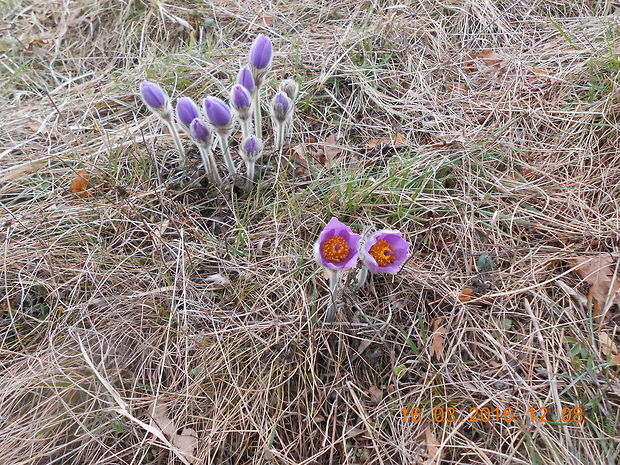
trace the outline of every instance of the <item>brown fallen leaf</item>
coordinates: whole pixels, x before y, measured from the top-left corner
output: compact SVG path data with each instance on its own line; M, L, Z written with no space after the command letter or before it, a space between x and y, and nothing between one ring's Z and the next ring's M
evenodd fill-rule
M469 288L465 288L460 292L462 293L458 296L458 300L461 302L467 303L476 298L475 294L473 289Z
M89 177L85 170L78 170L75 174L75 178L71 181L70 188L71 192L81 197L87 196L88 194L86 190L88 186L88 179Z
M610 254L602 253L595 256L579 256L569 259L569 263L575 267L575 271L590 287L587 298L587 306L592 305L594 318L600 317L609 297L614 304L620 304L620 281L617 276L614 276L615 264L615 260Z
M605 359L610 356L615 356L619 354L617 346L610 336L604 331L599 331L599 345L601 356Z
M434 357L439 360L443 360L444 356L445 337L447 330L443 325L445 318L443 317L439 317L434 319L431 326L433 331L430 338L430 350L429 350L431 357Z
M401 133L397 133L392 137L384 137L376 139L370 139L367 144L367 148L374 148L387 146L388 147L393 147L397 148L407 146L407 140L405 135Z
M383 390L374 385L371 385L369 389L370 398L371 402L375 404L379 404L383 399L384 395Z
M432 430L431 426L428 426L425 431L425 439L428 457L430 457L423 463L426 465L439 465L441 461L441 454L438 454L439 448L439 444L437 439Z
M467 55L466 60L463 65L463 69L467 72L474 72L483 69L480 64L497 69L499 69L503 60L501 56L495 51L488 49L482 49L479 53Z
M154 403L150 409L151 425L159 429L170 442L174 446L179 449L186 461L193 465L197 460L194 455L195 451L198 446L198 438L197 433L194 429L188 428L183 429L182 434L177 434L177 427L173 420L169 418L168 409L164 404L156 404Z
M342 149L337 143L336 137L332 133L325 139L324 148L324 153L326 160L326 167L331 168L335 164L341 160L341 157L338 157L342 151Z

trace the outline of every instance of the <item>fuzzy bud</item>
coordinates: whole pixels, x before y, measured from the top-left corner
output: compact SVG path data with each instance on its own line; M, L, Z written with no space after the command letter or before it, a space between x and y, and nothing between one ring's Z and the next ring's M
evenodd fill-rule
M171 111L167 94L159 85L145 80L140 83L140 93L143 103L154 113L163 119L169 119L171 116Z
M294 102L296 99L298 91L298 85L295 80L290 79L286 79L280 83L279 90L283 92L288 96L290 100Z
M271 40L265 34L260 34L255 40L251 48L249 56L250 69L252 73L256 87L261 87L265 77L272 64L273 54L273 48Z
M200 112L198 107L190 97L184 97L177 100L176 113L177 119L180 125L187 131L189 131L189 127L193 120L200 117Z
M198 118L196 118L189 124L189 131L190 135L195 142L203 146L208 146L211 141L211 134L207 124Z
M251 116L252 112L252 108L251 97L249 93L245 87L241 85L234 85L231 91L231 95L230 99L231 105L235 110L238 116L239 120L243 121L248 120Z
M273 117L277 123L282 124L287 122L292 112L293 107L291 99L287 96L284 92L280 91L275 96L272 101L271 108Z
M204 109L210 124L221 133L224 133L230 131L232 124L232 113L228 105L220 99L216 97L206 97L203 102Z
M255 84L253 75L248 66L245 66L240 69L237 80L237 84L238 84L246 88L250 95L253 95L255 88Z
M241 149L242 158L248 162L255 162L261 157L263 149L262 141L255 136L251 135L245 139L242 144Z

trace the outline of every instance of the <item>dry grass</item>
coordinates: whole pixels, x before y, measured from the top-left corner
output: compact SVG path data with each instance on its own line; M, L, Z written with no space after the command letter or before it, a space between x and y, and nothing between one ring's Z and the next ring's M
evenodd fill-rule
M617 369L600 350L600 331L618 340L618 308L612 308L600 325L579 297L585 286L564 260L576 254L617 251L620 243L619 25L614 1L435 2L359 1L236 2L84 1L30 2L15 0L2 2L0 118L0 363L0 462L10 464L180 464L176 456L142 427L155 400L167 405L177 425L198 431L197 464L258 464L616 464L619 459L620 382ZM183 185L172 178L173 145L164 128L144 110L135 94L139 81L149 75L175 94L199 98L228 88L256 33L273 36L277 51L271 84L287 76L300 80L302 92L292 144L282 154L268 153L262 167L262 184L250 193L218 192L203 184ZM312 242L332 214L361 232L366 226L399 228L414 245L414 256L397 277L377 276L363 291L347 294L337 323L322 322L329 299L326 284L311 257ZM456 422L402 422L401 408L455 408ZM515 410L515 421L467 422L472 406ZM77 198L67 190L79 168L89 173L89 197ZM585 409L584 422L563 424L555 419L557 406ZM431 357L433 322L444 316L445 344ZM530 422L528 408L549 408L548 423ZM464 287L483 299L467 304L458 299ZM175 17L187 22L194 32L180 26ZM323 151L336 159L326 165Z

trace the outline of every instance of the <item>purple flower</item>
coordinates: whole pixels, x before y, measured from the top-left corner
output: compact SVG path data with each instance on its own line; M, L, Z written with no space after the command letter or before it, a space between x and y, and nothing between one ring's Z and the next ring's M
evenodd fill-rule
M319 265L334 270L349 268L355 267L358 259L358 249L361 236L352 232L350 228L342 223L337 218L332 218L320 234L314 246L314 256Z
M202 121L198 118L194 118L191 122L189 126L190 136L195 140L204 144L209 141L210 132L207 125Z
M283 92L281 91L277 93L272 101L272 109L273 115L276 121L280 123L286 122L292 110L292 103L288 96Z
M242 152L243 158L251 161L255 161L260 158L263 149L263 145L260 139L253 135L251 135L245 139L242 144Z
M141 82L140 87L140 91L141 97L143 101L149 108L153 110L162 109L167 105L168 100L168 96L162 88L156 84L145 80Z
M232 114L230 109L226 103L217 97L208 97L204 99L203 104L209 122L216 128L228 128L232 121Z
M249 59L251 65L255 68L261 70L268 68L271 64L273 53L272 42L266 35L260 34L255 40L251 48Z
M238 111L243 111L248 109L251 105L251 99L250 95L248 91L244 86L240 85L236 85L232 87L231 96L231 103L234 109Z
M199 109L192 99L188 97L184 97L177 100L176 111L177 119L183 126L187 128L191 124L193 120L200 117Z
M255 89L255 85L254 78L248 66L245 66L240 69L237 80L237 83L242 86L245 87L250 94L254 94L253 93Z
M410 255L410 243L404 240L400 232L395 230L380 230L366 240L362 249L362 256L364 264L373 272L379 272L396 274L400 269L402 265Z

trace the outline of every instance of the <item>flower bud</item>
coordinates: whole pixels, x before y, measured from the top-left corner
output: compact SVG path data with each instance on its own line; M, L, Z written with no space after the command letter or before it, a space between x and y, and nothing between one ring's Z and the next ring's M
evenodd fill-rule
M256 88L260 88L268 71L271 66L273 55L273 50L271 40L263 34L260 34L255 40L251 48L249 56L250 67Z
M187 131L189 131L189 127L193 120L200 117L199 109L192 99L188 97L184 97L177 100L176 111L177 120L183 128Z
M289 98L284 92L280 91L275 96L272 101L271 107L273 116L276 122L283 124L287 122L293 108L292 102Z
M286 79L280 83L279 90L283 92L294 102L296 99L298 91L298 85L295 80L290 79Z
M245 66L240 69L237 80L237 84L238 84L246 88L250 95L253 95L255 89L255 85L254 78L248 66Z
M189 125L189 129L190 135L195 142L203 146L209 145L211 140L210 133L208 126L203 121L196 117Z
M159 110L165 108L168 102L168 96L162 88L156 84L145 80L141 82L140 87L140 92L143 102L152 110Z
M249 60L251 65L255 68L261 70L269 68L272 62L273 54L272 42L265 34L259 34L253 43L250 52Z
M255 162L262 156L263 145L260 139L253 135L251 135L245 139L242 144L241 149L242 158L247 162Z
M231 95L230 100L232 106L235 110L240 120L244 121L250 118L251 114L251 97L249 93L245 87L241 85L234 85L231 91Z
M221 132L225 132L230 130L232 123L232 113L228 105L220 99L216 97L206 97L203 102L204 109L210 124Z

